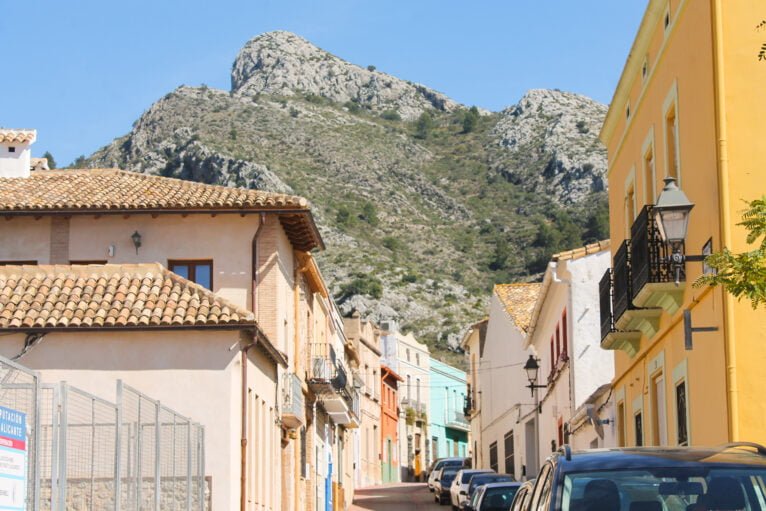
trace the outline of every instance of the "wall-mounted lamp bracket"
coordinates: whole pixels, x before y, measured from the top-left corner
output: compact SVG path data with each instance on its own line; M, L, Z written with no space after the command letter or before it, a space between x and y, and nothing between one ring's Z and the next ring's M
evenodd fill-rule
M692 327L691 311L689 309L685 309L683 313L684 317L684 328L685 350L693 350L692 338L693 334L697 332L710 332L719 331L718 327Z

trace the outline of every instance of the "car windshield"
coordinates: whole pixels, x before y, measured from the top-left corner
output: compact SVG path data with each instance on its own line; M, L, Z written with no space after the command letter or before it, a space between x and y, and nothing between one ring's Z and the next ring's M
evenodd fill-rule
M467 484L471 479L478 472L465 472L465 471L461 474L461 478L460 480L461 484Z
M561 511L597 509L636 509L674 511L697 511L730 510L766 511L766 469L750 468L702 467L680 467L570 473L565 475L561 498Z
M483 491L481 488L477 488L477 489L474 493L470 498L469 505L471 508L476 509L476 507Z
M508 487L488 488L484 491L484 495L482 501L480 511L484 511L501 510L505 511L509 509L515 495L518 490L518 486Z
M470 481L469 488L469 492L472 492L478 486L494 482L498 482L513 481L512 477L508 475L485 474L481 474L473 477Z

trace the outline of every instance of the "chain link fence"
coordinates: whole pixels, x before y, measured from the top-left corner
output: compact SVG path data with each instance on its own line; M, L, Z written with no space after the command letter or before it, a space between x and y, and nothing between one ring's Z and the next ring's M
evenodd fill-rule
M86 510L141 511L145 510L206 511L209 495L204 472L204 427L120 381L117 382L116 404L62 382L57 384L41 384L37 373L0 357L0 447L11 454L0 453L0 508L49 511Z

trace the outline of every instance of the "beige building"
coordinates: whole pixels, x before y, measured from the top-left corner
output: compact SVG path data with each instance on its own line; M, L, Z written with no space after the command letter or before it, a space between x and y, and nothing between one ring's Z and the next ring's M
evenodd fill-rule
M167 302L159 302L156 293L136 294L132 287L117 286L120 292L98 295L99 304L107 309L121 302L137 325L121 333L111 318L87 309L80 323L72 323L67 309L55 329L57 336L87 326L90 336L68 336L67 357L59 357L59 343L49 342L52 327L42 319L24 334L47 334L21 361L35 369L34 360L56 360L55 369L65 371L71 361L71 375L57 375L97 394L103 390L97 373L112 379L120 377L136 388L166 398L168 405L201 419L200 408L230 405L228 413L206 413L208 475L212 478L213 506L217 509L325 509L325 500L344 502L344 495L353 494L353 464L337 464L347 456L351 428L359 422L353 406L359 401L348 378L338 379L338 373L348 374L343 327L310 251L323 246L306 199L287 195L201 184L111 169L30 171L28 162L7 168L4 164L0 182L0 216L5 217L0 234L0 266L41 266L24 272L47 271L45 265L64 265L63 271L81 275L80 265L90 265L88 272L130 273L150 262L152 275L162 272L202 289L248 318L247 329L260 328L263 352L244 349L252 343L239 337L240 325L212 328L196 301L189 306L198 315L157 325L144 324L156 314L165 321L161 305L175 305L184 295L170 294ZM96 339L122 356L93 356L88 339ZM178 363L201 388L198 394L176 374ZM18 355L18 341L2 338L2 354ZM55 292L69 292L71 279L63 277ZM201 349L186 350L184 342L201 344L219 355ZM146 356L131 355L133 342L147 350ZM267 433L256 428L260 423L276 426ZM163 336L141 334L150 326ZM142 307L152 311L147 319L141 315ZM0 315L7 313L8 304L0 305ZM334 491L324 491L328 478ZM241 372L242 359L250 369ZM217 386L216 377L228 382ZM235 445L225 440L236 436ZM147 379L142 371L153 371Z
M357 487L380 485L382 480L381 465L381 369L380 332L372 322L361 320L359 312L354 312L351 318L344 319L345 331L348 339L356 348L359 354L359 362L358 367L362 391L361 404L361 422L357 464Z

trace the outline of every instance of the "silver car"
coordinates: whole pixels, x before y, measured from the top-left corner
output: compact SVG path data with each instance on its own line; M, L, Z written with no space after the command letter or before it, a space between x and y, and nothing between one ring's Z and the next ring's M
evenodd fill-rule
M450 499L453 510L458 511L461 503L467 499L467 490L472 476L479 473L490 473L494 472L493 470L471 469L462 469L457 474L454 479L450 488Z

